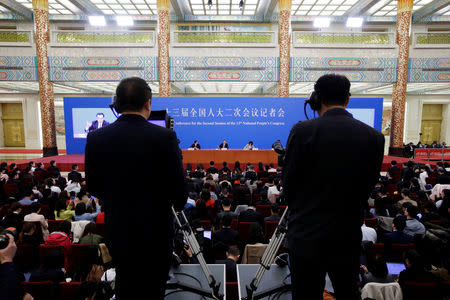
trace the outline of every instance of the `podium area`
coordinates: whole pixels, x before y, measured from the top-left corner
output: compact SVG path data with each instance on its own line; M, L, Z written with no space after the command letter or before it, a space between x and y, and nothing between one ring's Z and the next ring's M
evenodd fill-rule
M231 168L237 160L241 163L241 169L243 164L249 162L256 165L261 161L264 165L272 163L277 164L278 160L278 156L275 151L271 150L182 150L183 158L183 163L191 163L194 168L196 164L202 163L206 169L210 161L214 161L217 165L223 162L227 162Z

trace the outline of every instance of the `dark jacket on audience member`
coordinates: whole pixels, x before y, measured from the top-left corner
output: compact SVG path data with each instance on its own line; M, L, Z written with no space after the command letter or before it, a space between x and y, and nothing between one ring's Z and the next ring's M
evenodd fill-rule
M278 222L280 220L280 216L278 215L273 215L273 214L269 216L265 218L264 217L264 222Z
M18 271L14 263L9 262L7 263L0 264L0 294L2 300L17 300L23 298L23 292L21 292L20 282L24 280L22 276Z
M391 233L387 233L383 235L383 239L384 243L401 244L407 244L412 242L412 236L409 235L403 232L395 231Z
M258 222L262 227L263 225L263 219L262 214L250 208L246 210L241 212L239 215L238 220L239 218L239 222Z
M76 171L71 171L68 175L68 180L71 181L75 180L80 183L82 182L82 177L81 173L80 173Z
M226 281L229 282L237 282L237 277L236 262L233 260L228 258L224 260L218 260L214 263L219 264L225 264L226 270Z
M32 272L29 281L33 282L50 281L56 283L65 281L65 277L63 271L60 269L45 269L41 268Z
M230 228L222 228L222 229L215 231L212 235L212 240L215 246L218 242L224 243L222 244L229 246L233 245L237 245L239 241L239 233L236 231Z
M166 282L172 256L173 225L172 204L178 212L183 209L188 197L187 193L180 149L175 131L149 123L144 117L134 114L123 114L113 123L89 133L87 139L85 154L86 179L89 192L104 202L106 232L105 239L109 241L108 247L115 262L117 275L116 280L116 295L124 299L132 299L127 295L136 294L144 295L151 291L158 295L163 292L161 283ZM158 244L151 247L136 247L136 241L142 240L142 236L149 237ZM157 257L160 271L153 274L153 280L149 281L146 272L154 268L156 263L148 257ZM137 209L127 210L123 199L138 199L145 200L136 202ZM111 174L117 174L117 165L126 167L128 176L111 176ZM156 212L149 218L150 211Z

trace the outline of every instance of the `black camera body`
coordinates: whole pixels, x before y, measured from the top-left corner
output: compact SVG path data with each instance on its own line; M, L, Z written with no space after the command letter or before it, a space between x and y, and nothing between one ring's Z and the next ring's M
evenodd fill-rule
M16 228L12 227L10 227L0 232L0 250L5 248L8 246L10 238L6 235L8 234L12 235L16 240L17 236L17 232Z

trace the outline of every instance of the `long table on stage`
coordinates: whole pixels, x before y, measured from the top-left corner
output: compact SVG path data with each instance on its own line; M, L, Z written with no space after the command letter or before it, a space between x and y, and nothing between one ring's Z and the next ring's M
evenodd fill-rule
M210 161L214 161L218 167L222 162L226 162L232 167L237 160L242 164L249 162L253 164L257 164L261 162L265 165L271 163L277 165L278 161L278 156L276 152L272 150L182 150L184 164L189 163L193 164L193 168L197 164L202 163L206 169Z

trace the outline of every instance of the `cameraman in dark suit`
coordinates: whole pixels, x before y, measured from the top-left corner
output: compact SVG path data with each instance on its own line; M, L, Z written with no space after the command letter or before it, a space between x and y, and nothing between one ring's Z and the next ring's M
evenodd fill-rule
M104 202L106 231L106 236L117 271L116 284L116 295L118 300L135 299L135 295L149 299L163 299L171 260L174 230L171 209L173 204L176 210L182 210L187 200L187 195L181 155L175 132L147 122L151 111L151 89L143 79L133 77L122 80L117 87L114 105L116 111L123 114L113 123L88 134L85 155L86 177L89 192ZM109 176L116 173L116 165L127 165L127 173L134 176ZM152 272L152 279L147 275ZM130 206L131 201L137 201Z
M319 118L295 124L292 129L287 143L284 173L284 189L290 212L288 232L288 246L290 253L290 265L293 284L293 299L302 299L309 300L322 299L325 282L325 275L327 271L332 282L337 300L348 300L359 299L357 281L362 234L360 229L363 222L363 212L368 206L367 201L380 175L384 149L384 136L373 128L355 119L345 109L349 102L350 82L346 77L329 73L319 78L314 86L314 92L308 101L312 109L318 112Z

